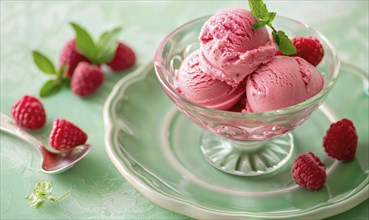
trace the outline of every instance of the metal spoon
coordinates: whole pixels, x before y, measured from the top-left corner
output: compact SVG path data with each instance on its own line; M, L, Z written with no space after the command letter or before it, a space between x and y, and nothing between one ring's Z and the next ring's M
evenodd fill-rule
M10 118L1 112L1 119L0 130L13 135L22 139L28 142L38 149L41 154L42 158L42 171L49 174L55 174L63 172L70 168L78 162L90 152L92 148L92 145L88 144L81 145L66 151L60 152L52 152L46 149L44 143L43 143L25 131Z

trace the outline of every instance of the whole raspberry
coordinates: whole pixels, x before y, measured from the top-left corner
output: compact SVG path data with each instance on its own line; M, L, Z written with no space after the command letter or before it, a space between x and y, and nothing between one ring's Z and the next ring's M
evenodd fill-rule
M36 98L32 96L26 95L25 95L12 106L12 115L17 124L25 128L32 129L38 129L43 127L46 121L46 116L44 108L42 103Z
M72 77L71 84L72 91L77 95L81 97L84 97L89 96L96 92L100 87L102 84L104 80L104 76L102 72L99 67L95 66L92 65L86 62L80 62L76 68Z
M75 69L78 64L83 61L88 62L89 62L87 58L80 53L78 51L76 47L76 42L74 38L73 38L66 43L61 52L59 59L59 65L60 67L64 65L66 65L67 71L67 76L72 76Z
M304 59L313 65L316 66L320 63L324 55L324 52L323 47L317 38L310 36L306 37L297 37L292 39L292 42L296 48L297 52L296 53L288 56L296 56L300 57ZM283 55L278 49L275 54L275 56L282 55Z
M129 68L133 67L136 61L136 57L134 51L127 45L123 43L119 42L116 51L114 58L108 63L107 64L113 71L117 72L129 69Z
M318 157L311 152L305 152L307 153L300 154L295 160L291 170L294 181L299 185L309 190L316 190L323 186L326 181L327 175L324 168L324 164L322 163Z
M296 46L297 52L294 56L298 56L304 59L313 65L316 66L320 63L324 55L324 51L322 46L320 42L317 38L310 36L306 37L297 37L292 39L292 43Z
M343 119L335 123L332 123L326 133L323 139L323 145L326 152L329 156L338 160L345 161L352 160L355 156L357 146L358 142L358 137L353 122L347 119Z
M74 147L84 144L87 140L87 135L78 127L72 123L64 119L56 119L53 124L53 127L50 136L49 142L51 146L55 149L60 150L67 150Z

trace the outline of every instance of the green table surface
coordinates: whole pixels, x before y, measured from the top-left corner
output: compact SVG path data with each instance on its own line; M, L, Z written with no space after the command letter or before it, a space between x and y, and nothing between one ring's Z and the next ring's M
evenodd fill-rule
M143 196L121 176L107 156L104 146L104 132L103 109L104 103L115 83L130 71L119 74L106 73L106 82L95 96L85 99L80 99L67 89L52 97L42 99L47 112L48 121L44 129L32 133L42 140L47 141L52 122L56 118L65 118L80 126L89 136L88 142L93 144L94 149L86 158L73 168L64 173L56 175L48 175L41 172L39 168L40 163L38 153L27 144L7 134L0 133L1 143L0 149L1 163L1 219L48 219L52 218L65 219L187 219L190 218L160 207ZM152 61L156 48L163 37L177 26L197 17L211 14L228 7L247 7L247 1L79 1L2 1L1 8L1 112L10 115L11 105L25 94L38 96L38 89L49 76L41 74L32 61L31 50L37 49L48 55L56 63L61 46L74 35L68 23L72 21L78 22L88 29L95 38L103 31L118 26L124 27L118 38L131 45L137 53L137 67ZM302 21L314 27L326 35L336 47L342 60L353 64L368 72L368 1L268 1L268 8L282 15ZM66 190L71 194L56 204L46 204L40 209L29 207L25 198L31 191L37 180L48 180L53 181L56 195L60 195ZM354 208L328 219L368 219L369 199Z

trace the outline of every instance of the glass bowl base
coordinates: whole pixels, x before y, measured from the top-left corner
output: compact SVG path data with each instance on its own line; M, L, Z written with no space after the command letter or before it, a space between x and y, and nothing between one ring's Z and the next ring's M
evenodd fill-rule
M293 135L290 133L284 135L270 140L262 141L255 141L251 142L245 141L237 141L221 137L209 132L204 132L201 138L201 150L205 158L211 165L220 170L227 173L242 176L257 176L272 173L280 168L290 160L294 147Z

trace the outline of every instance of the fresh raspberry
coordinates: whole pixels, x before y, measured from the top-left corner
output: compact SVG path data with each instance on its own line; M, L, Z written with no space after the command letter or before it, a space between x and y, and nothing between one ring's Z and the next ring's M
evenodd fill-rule
M116 51L114 58L108 63L107 64L113 71L117 72L129 69L129 68L133 67L136 61L136 56L133 50L127 45L123 43L119 42Z
M358 142L358 137L353 122L347 119L343 119L335 123L332 123L326 133L323 139L323 145L327 154L331 157L343 161L347 161L352 160L355 156L357 146Z
M87 140L87 135L78 127L72 123L64 119L55 119L52 130L50 134L50 137L49 142L52 147L57 150L67 150L74 147L84 144Z
M296 56L300 57L304 59L313 65L316 66L319 64L323 57L324 56L324 52L323 47L317 38L310 36L306 37L297 37L292 39L292 43L296 46L297 53L289 56ZM283 55L278 49L275 54L275 56L282 55Z
M298 56L305 59L307 61L313 65L316 66L319 64L322 59L324 55L324 51L322 46L318 39L314 37L310 36L306 37L297 37L292 39L292 41L295 46L297 50L297 53L293 56Z
M88 62L89 62L87 58L80 53L78 51L76 47L76 42L74 38L73 38L66 43L61 52L59 59L59 65L60 67L64 65L66 65L67 71L67 76L72 76L75 69L78 64L83 61Z
M25 95L12 106L12 115L17 124L25 128L32 129L38 129L43 127L46 121L46 116L44 108L42 103L36 98L32 96L26 95Z
M86 62L80 62L76 68L72 77L71 84L72 91L77 95L81 97L84 97L89 96L96 92L100 87L102 84L104 80L104 76L102 71L101 71L99 67L95 66L92 65Z
M305 152L307 153L300 154L295 160L291 170L293 179L296 183L302 187L306 188L309 190L316 190L323 186L326 181L327 175L324 168L324 164L322 163L318 157L311 152Z

